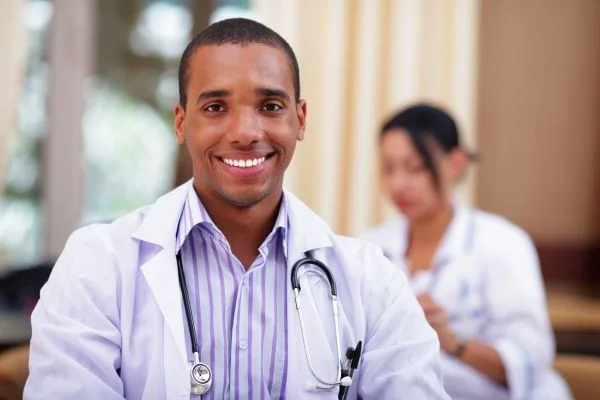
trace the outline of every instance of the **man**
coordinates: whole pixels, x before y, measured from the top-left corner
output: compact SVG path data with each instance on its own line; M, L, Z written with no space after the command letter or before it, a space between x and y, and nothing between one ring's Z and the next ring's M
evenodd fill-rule
M439 343L401 274L395 271L379 249L360 241L335 236L325 223L283 187L284 172L304 135L307 107L300 97L299 70L293 50L279 35L259 23L243 19L230 19L211 25L194 38L183 54L180 66L180 100L173 110L178 143L186 144L193 161L193 180L160 198L154 205L141 209L108 225L94 225L73 233L55 267L32 317L33 333L26 398L146 399L189 398L191 393L203 393L202 398L262 399L266 398L337 399L340 389L351 399L447 399L440 382ZM355 361L354 379L344 378L341 386L339 364L346 359L346 349L357 345L362 340L363 352ZM305 265L292 274L293 265L308 254L329 268L333 285L316 265ZM297 310L290 282L293 275L299 279L302 310ZM340 323L335 323L330 292L337 290ZM336 342L338 325L341 350L338 355Z

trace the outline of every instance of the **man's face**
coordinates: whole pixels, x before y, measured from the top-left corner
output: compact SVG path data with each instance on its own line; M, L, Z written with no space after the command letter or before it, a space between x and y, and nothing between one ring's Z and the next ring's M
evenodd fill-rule
M304 136L306 108L304 101L296 102L290 65L285 52L281 49L259 44L250 44L245 46L228 44L219 46L205 46L198 48L191 58L187 91L187 105L177 104L174 109L176 134L179 144L186 144L193 160L194 185L199 194L236 207L249 207L270 196L280 196L284 172L291 160L297 141L302 140Z

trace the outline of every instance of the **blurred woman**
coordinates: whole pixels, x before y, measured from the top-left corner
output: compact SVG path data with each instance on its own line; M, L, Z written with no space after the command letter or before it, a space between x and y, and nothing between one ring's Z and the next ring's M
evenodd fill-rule
M431 326L437 331L441 346L445 387L453 399L558 399L570 399L571 395L562 378L552 370L555 344L547 313L544 289L536 251L528 234L502 217L452 202L452 189L465 173L471 157L461 145L455 122L445 111L429 105L415 105L396 114L383 125L380 134L380 150L383 187L399 212L396 219L363 233L362 238L378 243L391 261L403 268Z

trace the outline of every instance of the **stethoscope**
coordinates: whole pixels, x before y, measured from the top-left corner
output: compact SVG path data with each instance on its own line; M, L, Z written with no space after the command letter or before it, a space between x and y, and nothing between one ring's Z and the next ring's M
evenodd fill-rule
M307 252L304 258L299 260L293 265L291 273L291 285L294 292L295 302L300 324L305 354L310 371L313 376L326 390L340 385L339 399L345 399L347 394L347 389L352 383L352 378L354 370L358 367L358 363L361 355L362 345L360 340L355 348L349 347L346 352L346 361L342 363L341 353L339 323L339 314L336 283L328 267L322 262L310 256ZM300 268L309 265L318 267L325 276L329 284L334 321L337 358L337 368L335 380L330 381L319 376L313 367L306 335L302 311L302 305L300 297L301 288L298 276Z
M180 251L176 255L178 270L178 275L180 287L183 299L187 322L189 330L191 344L193 356L193 360L189 362L190 372L191 394L203 395L212 387L212 372L208 365L200 361L199 354L199 348L192 311L183 268Z
M358 366L362 350L362 344L361 340L354 348L349 347L346 352L346 361L342 362L341 353L339 322L339 314L336 283L329 269L325 264L305 253L305 257L299 260L293 265L291 273L291 285L294 292L295 302L300 324L305 354L310 371L313 376L326 390L339 386L340 388L338 399L346 399L349 387L352 383L352 376ZM332 308L334 318L337 362L335 380L329 380L322 378L314 369L310 355L302 312L302 305L300 296L301 288L298 276L300 268L310 265L318 267L325 276L330 288ZM212 385L212 371L208 365L200 361L199 348L191 305L184 273L180 252L176 254L179 282L183 300L190 337L193 356L193 360L189 362L191 389L191 393L202 395L209 391Z

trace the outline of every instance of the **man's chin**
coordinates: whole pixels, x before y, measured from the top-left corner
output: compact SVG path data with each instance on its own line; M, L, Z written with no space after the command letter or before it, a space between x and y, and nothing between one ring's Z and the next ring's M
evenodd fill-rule
M252 190L252 191L245 190L238 192L221 193L223 200L228 203L232 206L239 208L249 208L258 205L268 197L269 192L263 191Z

